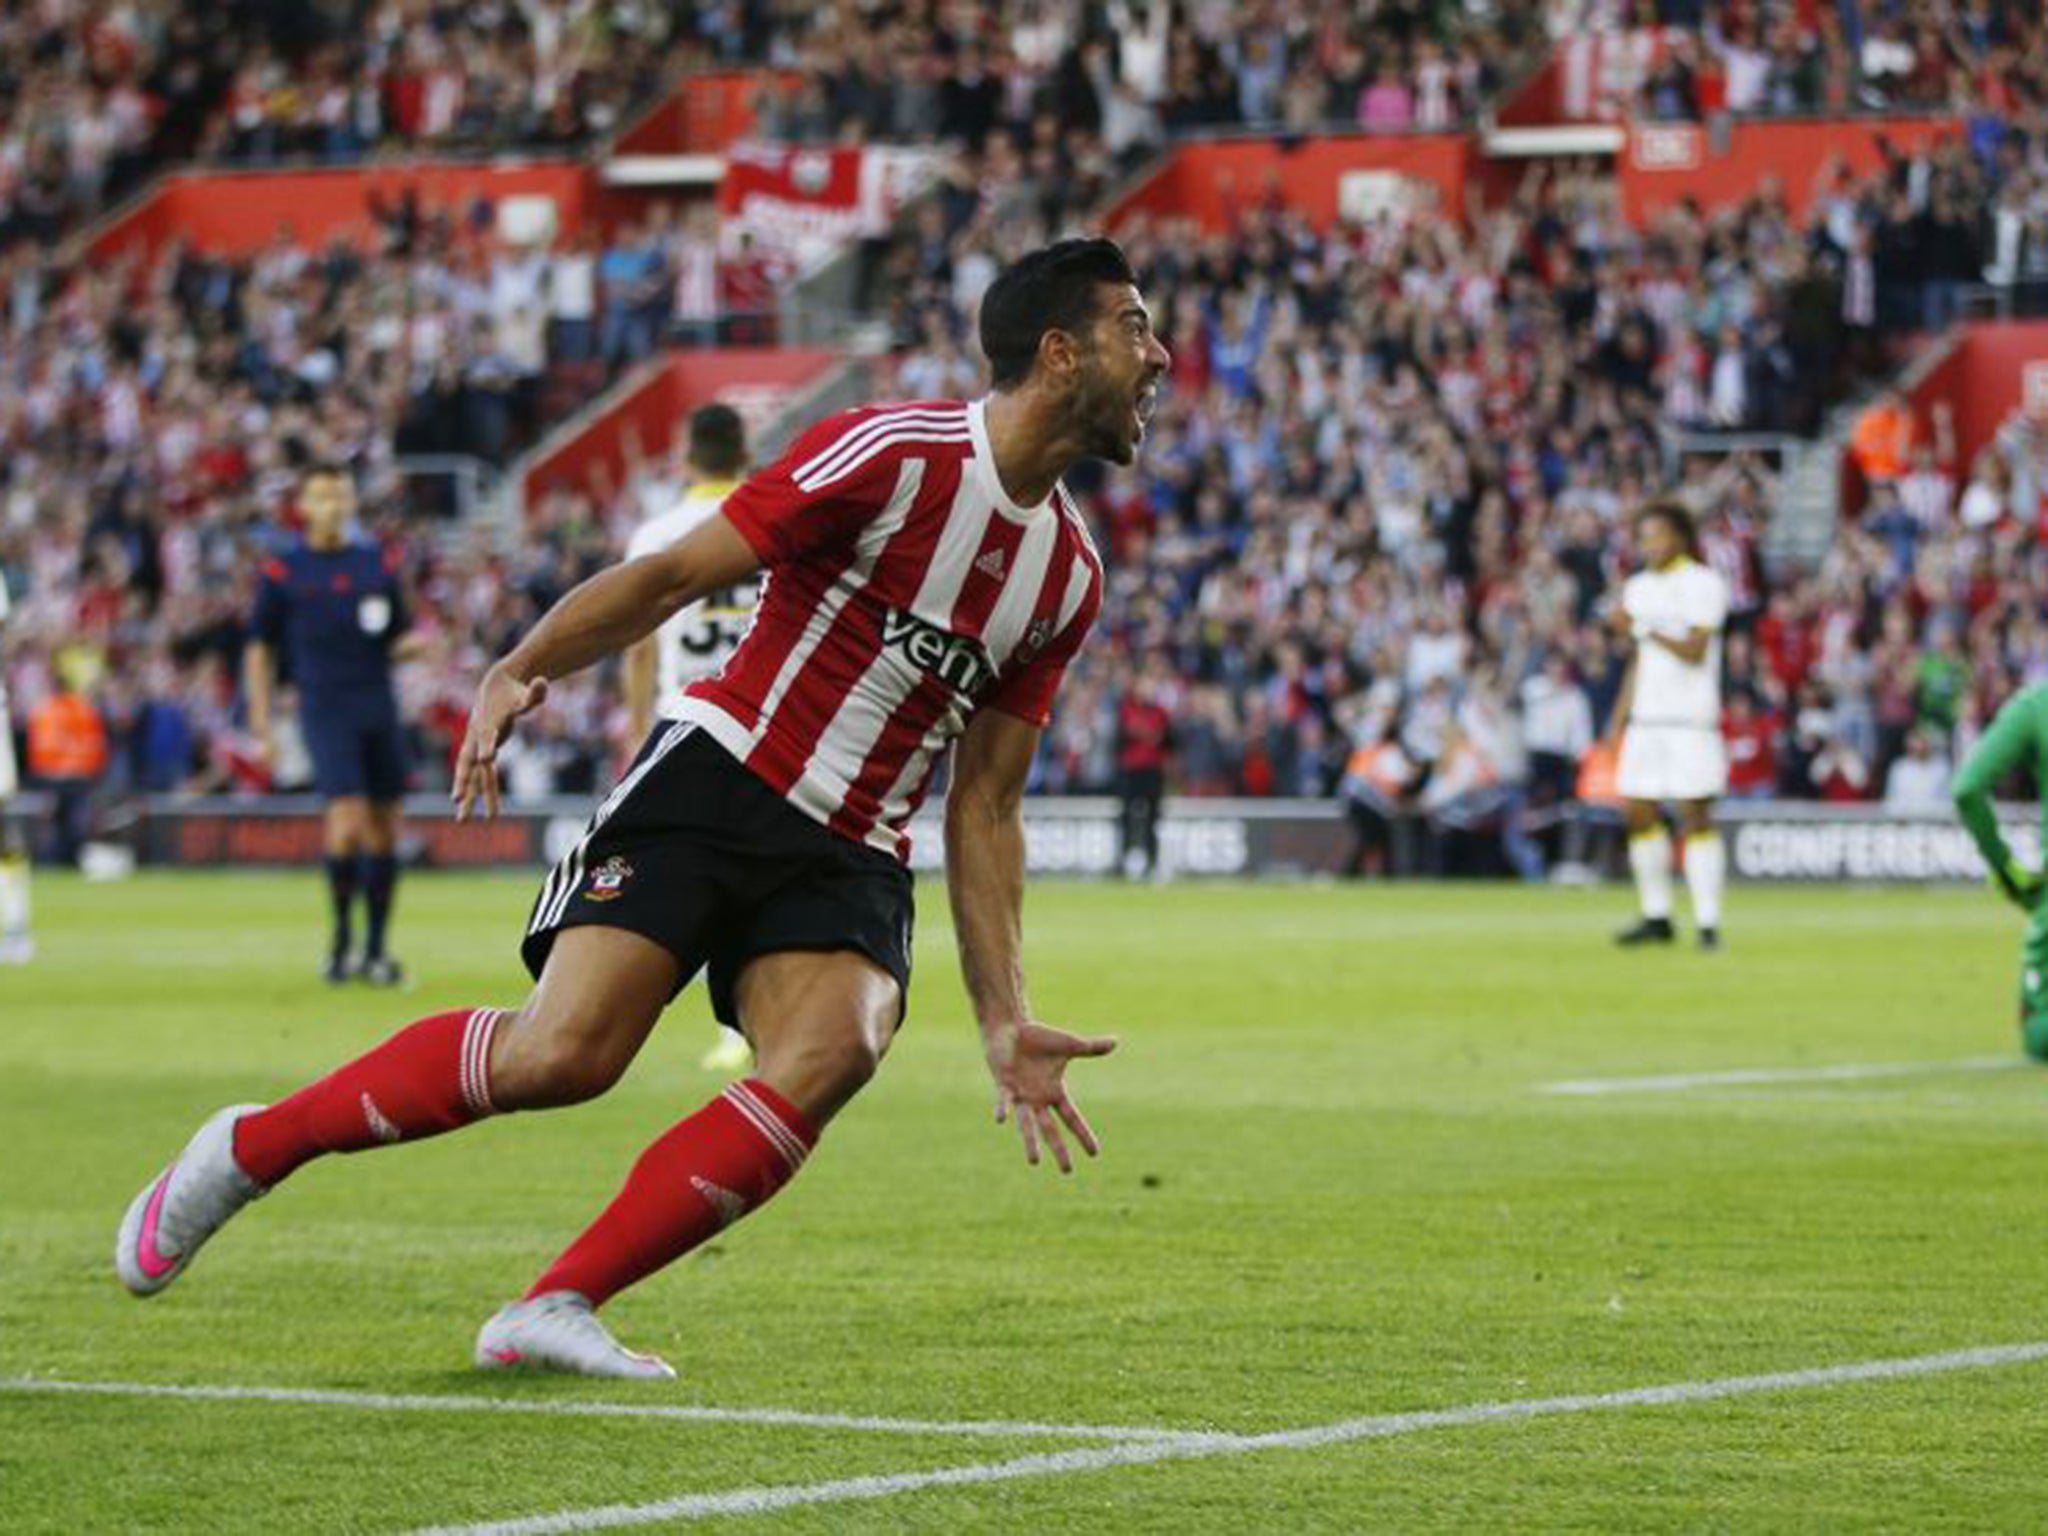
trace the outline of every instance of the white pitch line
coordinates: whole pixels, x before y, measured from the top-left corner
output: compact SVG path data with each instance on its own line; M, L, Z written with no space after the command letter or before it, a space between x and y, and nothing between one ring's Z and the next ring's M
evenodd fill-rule
M942 1421L820 1413L770 1408L738 1408L601 1401L561 1401L432 1394L390 1394L240 1385L191 1385L14 1377L0 1379L0 1393L102 1396L220 1402L254 1402L377 1411L450 1411L576 1417L652 1419L703 1424L737 1424L907 1435L982 1438L1086 1439L1133 1442L1205 1440L1207 1433L1158 1427L1039 1423L1024 1421Z
M1459 1408L1368 1416L1300 1430L1256 1435L1188 1437L1030 1455L988 1464L850 1478L815 1484L767 1486L554 1513L466 1526L436 1527L415 1536L540 1536L765 1512L799 1506L879 1499L929 1488L966 1486L1099 1471L1115 1467L1321 1447L1440 1429L1468 1427L1598 1411L1708 1402L1748 1395L1907 1378L2048 1360L2048 1341L1767 1374L1677 1383L1611 1392L1478 1404Z
M1808 1067L1745 1069L1683 1074L1567 1080L1539 1084L1537 1091L1551 1095L1588 1096L1644 1092L1670 1092L1712 1087L1847 1081L2017 1070L2030 1065L2015 1054L1930 1061L1882 1063L1847 1063Z

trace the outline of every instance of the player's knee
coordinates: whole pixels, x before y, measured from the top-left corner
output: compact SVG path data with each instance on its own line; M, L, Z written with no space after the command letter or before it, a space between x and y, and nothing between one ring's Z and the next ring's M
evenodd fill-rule
M850 1095L871 1081L879 1067L884 1048L866 1031L851 1023L839 1026L805 1031L799 1037L785 1041L762 1059L764 1071L780 1065L790 1069L794 1074L840 1096Z
M634 1054L597 1020L541 1013L524 1009L494 1055L492 1093L500 1108L511 1109L558 1107L589 1101L608 1091L624 1073Z
M624 1072L625 1061L610 1059L601 1052L580 1050L573 1041L546 1035L520 1051L504 1083L493 1083L494 1097L502 1108L530 1109L560 1107L586 1102L605 1094Z
M325 820L326 839L330 853L346 855L362 851L368 820L365 808L360 800L350 797L329 802Z
M839 1090L848 1095L866 1086L876 1075L887 1048L887 1037L863 1022L835 1033L826 1044L825 1061L826 1074Z
M797 1030L779 1031L762 1043L756 1066L758 1074L792 1100L816 1124L822 1125L866 1086L877 1073L894 1027L878 1017L851 1016L829 1021L820 1020Z
M375 855L388 855L395 852L397 843L398 819L395 807L380 806L373 809L366 817L363 830L363 839L366 851Z

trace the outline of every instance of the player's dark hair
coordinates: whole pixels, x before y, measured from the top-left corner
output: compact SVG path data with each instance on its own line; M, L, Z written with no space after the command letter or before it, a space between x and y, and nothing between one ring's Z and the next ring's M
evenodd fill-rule
M691 414L688 425L688 460L693 467L707 475L728 478L736 476L744 469L747 453L744 423L736 410L726 405L714 403L700 407Z
M1118 244L1104 237L1064 239L1021 257L998 276L983 295L979 320L979 340L990 365L994 388L1011 389L1029 377L1043 334L1052 329L1079 336L1096 316L1099 288L1105 284L1136 285L1136 275Z
M317 479L340 478L354 482L353 470L344 462L332 459L316 459L305 465L300 478L301 484L307 484Z
M1636 512L1632 521L1638 525L1649 519L1660 520L1677 536L1690 558L1697 560L1702 558L1697 524L1691 510L1681 502L1670 498L1661 498L1643 504Z

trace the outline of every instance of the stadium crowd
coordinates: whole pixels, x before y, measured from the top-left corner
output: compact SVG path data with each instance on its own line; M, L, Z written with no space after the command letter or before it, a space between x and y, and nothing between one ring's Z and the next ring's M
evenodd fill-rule
M1449 129L1469 119L1544 43L1542 6L1526 0L1463 8L1378 0L1339 7L1281 6L1258 0L1116 0L1086 7L1054 0L1010 0L969 11L915 4L872 9L844 3L818 9L808 29L778 35L769 54L787 73L761 93L759 113L769 136L798 141L854 137L888 142L946 141L978 149L995 133L1035 144L1043 124L1100 141L1111 159L1121 164L1170 135L1203 130L1304 131L1337 127L1390 132Z
M408 463L416 456L456 455L505 464L541 427L549 384L566 376L585 399L593 369L630 362L653 348L671 320L678 272L707 241L700 224L662 209L601 242L584 238L546 250L499 239L488 209L423 208L403 197L384 208L374 240L305 252L286 234L250 260L212 259L183 248L102 265L56 261L22 249L0 260L0 286L9 296L0 330L0 570L16 595L6 656L24 718L76 663L103 688L114 723L113 788L251 787L261 776L238 724L236 682L253 559L284 535L299 472L322 459L351 464L384 535L414 551L428 624L461 639L442 658L441 688L455 689L462 670L614 551L622 534L551 501L542 537L508 565L470 552L444 558ZM434 688L416 702L445 735L461 718L434 714ZM596 772L588 752L564 782Z
M2048 37L2041 9L2023 0L1908 0L1882 5L1734 0L1565 0L1549 9L1550 32L1566 44L1566 72L1587 107L1663 121L1696 120L1717 115L1807 115L1862 110L1959 112L1973 117L1975 130L1999 138L2004 122L2040 103L2048 89Z
M394 147L436 151L569 148L618 129L685 68L708 61L713 47L697 7L608 0L521 0L513 4L434 6L411 0L352 0L324 8L320 21L283 43L249 48L237 61L201 151L234 160L306 157L345 162Z
M1994 205L2002 189L1965 142L1895 161L1862 184L1831 170L1807 220L1793 219L1776 188L1712 218L1683 209L1639 234L1618 219L1611 182L1588 174L1533 180L1513 204L1468 228L1427 214L1322 236L1276 206L1242 208L1223 237L1182 226L1131 230L1128 243L1177 362L1140 471L1087 487L1111 556L1105 643L1082 657L1051 731L1045 787L1109 791L1150 743L1134 725L1162 701L1173 722L1170 778L1181 793L1345 794L1361 807L1366 855L1396 856L1385 822L1417 821L1426 832L1403 856L1439 860L1484 829L1483 853L1532 874L1561 849L1537 845L1613 707L1624 661L1604 618L1630 557L1624 511L1651 492L1673 488L1700 513L1707 556L1730 582L1736 609L1726 665L1735 794L1868 799L1928 809L1993 702L2040 671L2031 612L2047 589L2035 551L2048 424L2017 421L1963 475L1942 419L1875 474L1875 506L1813 574L1767 571L1758 547L1772 494L1772 465L1713 445L1721 430L1809 431L1862 375L1888 366L1889 338L1954 312L1941 275L1879 255L1879 241L1946 238L1939 221ZM926 230L899 255L899 395L916 396L973 387L964 317L1004 254L1043 235L1029 199L1011 224L970 216L947 241Z
M1742 117L1859 111L1955 111L1972 115L1978 130L1997 138L2005 121L2048 93L2048 36L2039 7L2006 0L1908 0L1903 4L1689 4L1662 5L1648 27L1608 34L1608 68L1635 76L1635 111L1652 119L1698 119L1718 110Z
M1028 143L1039 118L1103 143L1120 164L1175 130L1236 127L1295 131L1336 124L1391 131L1450 127L1467 118L1542 41L1540 6L1521 0L1475 9L1374 2L1317 13L1250 0L1117 0L1108 6L1017 0L968 7L740 0L700 5L613 0L534 0L452 7L407 0L335 0L297 6L258 0L203 7L176 0L65 0L0 12L0 244L49 241L176 159L355 161L395 151L569 150L618 130L689 69L746 63L778 66L760 102L761 132L770 137L962 142L976 149L998 129Z
M1501 0L1485 6L1427 6L1391 0L1320 10L1248 0L997 0L973 7L738 0L691 6L616 0L532 0L458 8L379 0L192 6L175 0L68 0L0 15L0 240L45 239L175 157L355 161L384 152L571 148L615 130L689 68L757 62L776 66L756 105L765 137L959 143L977 149L994 133L1034 147L1052 123L1123 165L1172 134L1206 130L1444 130L1466 122L1555 40L1597 51L1598 91L1644 117L1924 108L1965 112L1982 153L1999 154L2014 124L2048 100L2048 19L2018 0L1918 0L1886 7L1695 0Z
M1701 511L1708 553L1737 598L1727 664L1734 793L1924 800L2007 687L2048 673L2040 503L2048 482L2048 423L2018 421L1966 468L1937 421L1866 468L1873 502L1813 574L1767 570L1758 550L1773 466L1712 444L1717 431L1811 431L1851 386L1888 366L1894 337L1952 313L1962 275L1920 259L1960 239L1993 261L2003 217L2048 185L2048 138L2024 128L1986 155L1978 136L1900 157L1866 182L1832 171L1803 219L1776 188L1710 217L1685 208L1638 232L1621 220L1611 180L1583 170L1532 177L1514 200L1469 225L1430 207L1323 233L1253 195L1227 235L1138 224L1127 234L1176 366L1141 469L1079 484L1109 552L1112 584L1101 640L1078 665L1047 741L1041 788L1101 791L1159 758L1183 794L1343 794L1360 809L1362 858L1446 858L1461 840L1530 874L1558 850L1539 843L1612 709L1622 658L1603 619L1629 557L1625 509L1671 487ZM475 669L558 594L609 558L668 491L662 464L642 464L620 484L549 489L513 550L439 539L403 516L401 456L454 449L500 460L539 425L553 369L626 363L704 316L705 228L668 213L547 252L499 244L487 210L428 210L399 200L366 246L303 253L288 239L240 264L174 251L149 267L88 268L17 249L0 269L0 572L17 599L8 664L19 721L83 679L111 725L110 789L260 788L269 780L240 725L235 677L254 558L281 534L296 468L332 456L357 467L378 534L404 553L429 646L403 673L423 786L444 770ZM1082 218L1115 170L1092 138L1031 128L962 147L937 202L879 260L898 352L879 392L918 398L979 390L970 317L1002 260ZM597 674L560 689L506 764L515 796L588 790L627 748L609 679ZM1390 822L1431 829L1418 851L1384 835ZM288 748L277 781L304 773Z
M178 0L57 0L0 9L0 250L21 242L43 247L135 188L154 170L191 158L244 162L288 159L348 163L397 152L449 153L571 149L617 130L684 72L730 56L761 57L779 31L810 26L810 12L750 0L705 7L616 0L529 0L468 6L434 6L414 0L332 0L309 4L243 0L208 7Z
M1709 554L1737 594L1728 662L1737 793L1875 798L1904 764L1950 761L2006 686L2048 664L2030 604L2048 428L2015 427L1957 482L1940 433L1904 457L1814 576L1769 580L1757 552L1771 469L1750 456L1670 451L1670 423L1783 428L1818 409L1853 330L1824 205L1801 231L1768 199L1709 221L1680 214L1638 237L1619 224L1602 179L1544 179L1471 229L1428 216L1320 235L1279 209L1248 210L1229 237L1138 227L1128 239L1177 362L1141 471L1080 485L1099 522L1113 578L1101 643L1082 657L1048 739L1043 789L1113 789L1128 715L1156 702L1171 716L1170 780L1186 794L1343 794L1446 829L1542 826L1527 810L1570 798L1575 760L1606 724L1623 660L1602 619L1628 554L1623 511L1648 491L1673 484L1703 512ZM112 659L101 685L118 748L112 772L139 788L255 787L262 774L237 725L234 674L250 553L276 534L295 464L331 454L357 462L373 504L391 505L391 463L406 446L510 429L512 399L481 409L512 326L540 353L521 256L432 220L389 251L308 256L282 244L242 269L175 255L146 273L83 273L31 313L5 418L5 562L18 588L13 695L27 711L54 692L54 658L68 647ZM472 670L569 584L604 562L666 490L652 463L615 488L552 490L514 553L408 537L429 656L406 675L425 778L446 760ZM961 226L908 238L896 393L917 396L979 389L964 330L976 293L1008 249L1041 237L1047 204L1030 199L991 216L963 196ZM559 692L507 768L520 795L588 789L623 747L608 684L596 676ZM1516 836L1522 868L1542 856Z
M151 166L190 150L199 138L226 59L233 57L232 7L206 11L165 0L139 0L129 4L18 5L0 10L0 251L21 242L47 244L72 223L135 186Z

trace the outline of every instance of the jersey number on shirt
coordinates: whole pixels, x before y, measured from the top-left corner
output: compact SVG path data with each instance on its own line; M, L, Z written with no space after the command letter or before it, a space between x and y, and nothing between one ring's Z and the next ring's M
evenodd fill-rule
M758 585L749 581L711 594L677 626L676 643L686 662L700 662L729 653L742 639L751 623L758 598Z

